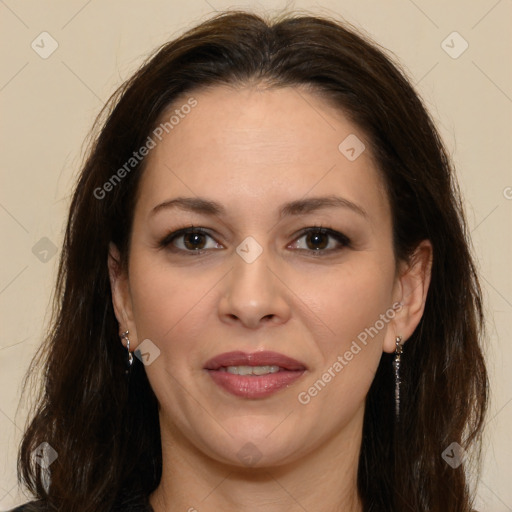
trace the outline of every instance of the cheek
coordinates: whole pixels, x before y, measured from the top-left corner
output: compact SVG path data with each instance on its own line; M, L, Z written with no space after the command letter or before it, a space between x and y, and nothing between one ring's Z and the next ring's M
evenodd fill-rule
M149 338L158 345L164 356L168 354L186 350L190 352L194 345L194 340L201 340L200 333L208 321L205 312L205 305L208 301L208 295L217 279L200 271L196 272L157 262L154 258L134 257L130 279L134 314L139 340Z
M386 313L392 307L393 269L391 264L384 268L381 263L376 262L371 254L361 254L354 257L351 261L333 268L326 272L309 273L307 280L303 280L300 286L298 280L293 289L311 311L325 324L330 344L336 347L353 339L366 328L374 325L381 315Z
M302 391L306 393L304 400L315 397L321 393L323 398L315 399L316 407L327 400L345 404L348 409L355 408L364 398L370 386L382 355L382 345L385 334L395 314L392 308L392 289L394 277L394 268L392 260L385 266L370 254L362 255L352 263L342 266L328 276L310 280L309 295L305 301L311 309L327 328L322 329L327 335L313 337L318 356L311 375Z

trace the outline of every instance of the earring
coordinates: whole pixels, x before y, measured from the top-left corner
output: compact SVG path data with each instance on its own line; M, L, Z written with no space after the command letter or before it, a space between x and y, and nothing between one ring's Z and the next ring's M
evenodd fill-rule
M402 337L398 335L395 340L396 346L395 354L395 358L393 362L393 366L395 371L395 412L397 421L399 421L400 397L400 382L401 384L400 375L400 365L401 355L403 352L403 345L401 345Z
M128 337L129 331L127 330L119 335L121 338L126 340L127 346L127 368L125 372L127 374L129 374L131 370L131 367L133 363L133 355L130 351L130 341Z

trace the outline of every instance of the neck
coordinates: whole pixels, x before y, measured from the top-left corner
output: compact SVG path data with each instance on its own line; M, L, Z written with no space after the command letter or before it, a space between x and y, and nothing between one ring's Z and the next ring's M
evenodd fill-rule
M334 436L325 441L319 440L319 444L301 458L280 466L256 468L244 468L219 462L205 455L174 429L168 428L161 416L163 469L160 484L150 497L150 502L155 512L173 512L177 510L192 512L211 512L220 510L231 512L243 510L247 512L280 512L284 510L291 512L303 512L310 509L319 512L363 512L362 504L357 491L357 474L364 410L363 406L349 423Z

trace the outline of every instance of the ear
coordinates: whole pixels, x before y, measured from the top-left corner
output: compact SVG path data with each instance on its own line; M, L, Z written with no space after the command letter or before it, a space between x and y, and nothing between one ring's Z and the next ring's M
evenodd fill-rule
M384 352L393 353L396 347L395 338L401 335L403 344L411 336L421 319L424 311L428 289L430 284L433 255L432 243L428 240L423 240L416 248L409 261L402 263L395 283L394 296L394 302L402 305L396 308L396 313L387 331L383 347Z
M133 311L131 295L128 276L128 272L122 268L120 255L116 245L111 242L109 246L108 263L108 267L112 296L113 306L116 317L119 324L119 332L129 331L130 351L134 350L138 344L138 340L136 328L133 318ZM126 347L126 341L122 340L123 345Z

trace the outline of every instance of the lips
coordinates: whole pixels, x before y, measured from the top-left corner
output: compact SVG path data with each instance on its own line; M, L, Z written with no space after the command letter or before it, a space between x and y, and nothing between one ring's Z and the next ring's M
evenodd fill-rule
M246 353L238 351L221 354L209 360L205 365L204 369L212 379L214 383L226 392L237 397L247 399L262 399L270 396L282 389L288 388L304 374L307 369L305 365L294 359L275 352L266 351L251 353ZM245 375L227 372L229 366L231 371L235 367L265 367L270 373ZM279 368L277 372L275 370L277 366ZM272 366L274 371L270 372Z
M235 351L221 354L211 359L205 364L204 368L208 370L218 370L222 367L237 366L279 366L280 369L292 371L302 371L307 369L305 365L294 359L279 353L270 351L263 351L252 353L247 353L240 351Z

